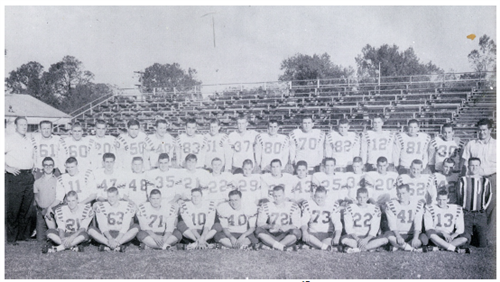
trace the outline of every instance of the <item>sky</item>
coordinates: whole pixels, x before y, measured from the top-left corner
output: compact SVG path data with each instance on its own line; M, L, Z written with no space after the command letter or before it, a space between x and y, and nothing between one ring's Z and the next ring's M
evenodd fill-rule
M355 58L366 44L377 47L386 44L399 46L402 51L412 46L422 63L432 62L446 71L464 72L473 71L466 57L473 49L477 49L479 37L485 33L496 41L496 7L490 6L369 6L295 6L291 7L249 6L188 6L180 7L150 6L146 7L132 6L6 6L5 11L5 75L30 61L37 61L47 69L67 55L74 56L83 63L85 69L95 73L95 83L109 83L123 88L132 87L138 83L138 77L133 71L140 71L155 63L179 63L183 69L193 68L197 70L196 78L206 84L276 81L283 72L280 68L281 61L298 53L310 55L328 53L335 64L356 67ZM475 40L467 39L468 34L476 34Z

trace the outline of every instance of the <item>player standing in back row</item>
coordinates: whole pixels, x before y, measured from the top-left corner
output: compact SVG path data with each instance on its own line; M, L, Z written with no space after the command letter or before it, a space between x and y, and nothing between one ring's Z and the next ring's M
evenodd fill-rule
M307 116L302 119L302 124L301 129L294 129L290 134L290 159L293 165L302 160L307 162L310 172L319 171L319 168L323 159L323 151L325 140L325 133L318 129L313 129L314 125L313 120L311 116Z
M428 147L431 140L430 136L427 134L419 131L419 122L412 118L408 123L408 129L407 133L398 133L396 137L395 146L393 152L393 158L395 166L399 166L398 171L401 174L407 173L413 160L418 159L422 161L424 170L426 168L428 161Z
M360 155L360 139L358 134L354 132L349 132L349 122L346 118L339 121L338 132L332 131L327 135L325 145L325 157L330 157L336 159L336 167L337 171L345 172L347 171L347 167L352 165L353 158Z
M184 161L187 155L192 154L196 156L198 161L196 167L197 168L201 168L204 166L205 150L205 140L203 135L197 133L197 125L196 120L190 119L186 121L185 128L186 132L179 135L176 140L176 148L175 146L177 165L180 167L186 167Z
M127 134L121 134L117 139L117 150L118 160L122 163L118 166L122 168L126 171L131 171L132 158L136 157L141 157L142 159L146 159L149 153L147 152L153 150L153 143L145 133L140 131L140 123L136 120L130 120L127 124ZM149 169L149 163L147 163L146 169Z
M362 134L361 147L361 157L366 163L365 171L373 171L377 170L377 160L381 157L385 157L388 164L388 171L394 171L394 162L392 158L393 147L396 136L396 132L387 131L383 130L384 121L382 117L377 116L372 119L372 130L367 131Z
M237 120L237 130L229 134L228 138L228 142L231 149L226 155L226 165L225 170L231 172L235 173L237 169L240 173L243 166L243 162L247 159L251 159L254 164L255 162L254 147L255 147L257 132L253 130L247 130L248 122L246 116L239 116ZM255 165L254 170L259 169Z
M277 120L270 120L268 123L268 133L261 133L257 135L257 143L255 149L256 158L257 164L263 172L271 172L270 164L273 159L280 159L282 164L286 167L289 157L289 140L287 136L282 134L277 134L280 128Z

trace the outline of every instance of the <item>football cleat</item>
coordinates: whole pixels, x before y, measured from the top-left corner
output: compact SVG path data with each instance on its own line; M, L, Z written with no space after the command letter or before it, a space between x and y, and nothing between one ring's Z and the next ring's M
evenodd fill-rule
M469 254L471 253L470 248L458 248L454 250L456 251L454 252L461 253Z
M112 250L107 246L102 244L98 247L98 251L101 252L108 251L108 252Z
M412 252L424 252L424 248L413 248Z
M197 245L196 243L189 243L191 244L187 244L185 247L185 250L192 250L196 249Z
M260 249L265 250L272 250L272 248L264 244L261 244L261 245Z
M171 251L172 249L173 248L169 245L166 245L162 247L162 250Z
M390 246L390 250L391 252L395 252L398 251L399 248L394 246Z
M120 245L117 249L119 250L117 251L124 253L126 249L127 246L125 245Z
M439 251L439 247L435 246L427 246L427 252L432 252Z
M354 248L346 247L345 249L344 247L344 252L347 253L357 253L362 251L358 248Z
M82 245L78 245L77 248L77 252L84 252L84 246Z
M284 247L283 251L289 252L290 251L296 252L298 249L297 245L295 244L291 246Z
M301 244L299 247L300 250L308 250L312 248L308 245L306 244Z
M42 253L46 254L47 253L48 253L49 248L49 244L47 243L43 245L42 248Z
M239 249L242 250L249 250L250 249L248 245L241 245Z
M335 246L329 245L326 250L328 252L337 252L340 250Z

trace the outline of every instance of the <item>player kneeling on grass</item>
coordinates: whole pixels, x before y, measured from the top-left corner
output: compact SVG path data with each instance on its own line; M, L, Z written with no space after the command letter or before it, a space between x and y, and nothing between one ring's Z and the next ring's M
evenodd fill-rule
M327 190L322 186L318 186L315 191L312 200L305 200L302 204L302 241L308 245L322 250L333 251L338 249L331 246L337 246L340 240L340 236L342 232L342 226L340 214L340 208L338 204L330 205L326 205Z
M388 239L384 237L376 237L380 227L381 215L380 209L376 205L368 203L369 196L366 187L357 189L356 197L357 203L349 204L344 211L344 222L347 235L343 236L341 240L342 245L344 245L344 252L351 253L374 250L388 243Z
M301 238L301 232L298 227L301 223L300 209L297 204L286 200L283 186L279 185L273 188L273 202L267 202L262 204L259 208L257 219L257 227L255 233L256 235L265 245L281 251L286 250L286 248L291 247L296 250L295 242Z
M392 250L402 249L406 251L422 251L421 247L422 244L427 245L428 240L426 235L421 233L424 208L424 203L421 201L412 200L409 191L409 184L404 184L397 187L397 194L398 200L392 200L388 202L385 211L388 221L390 231L387 231L384 235L388 239L392 246ZM412 242L409 245L408 242Z
M216 233L216 230L212 228L214 224L216 210L214 202L210 201L204 201L202 190L199 188L195 188L191 190L191 201L187 201L182 204L180 208L180 212L182 220L178 224L177 228L184 237L183 242L186 243L190 243L184 248L188 250L193 249L199 249L214 248L216 244L209 244L206 242L213 238Z
M432 251L437 250L438 248L453 252L464 253L470 253L470 248L459 249L458 247L463 245L470 241L470 235L464 232L464 218L462 209L460 206L452 204L448 204L449 199L447 190L442 190L438 192L436 205L427 205L424 217L424 224L427 230L427 235L429 238L437 247L428 246L427 250Z
M137 216L141 229L137 235L137 239L141 242L140 249L144 249L149 248L166 250L168 249L182 239L182 234L175 228L178 212L178 208L177 204L163 203L161 193L158 189L154 189L150 192L149 201L138 206Z
M90 204L78 204L78 194L74 191L69 191L66 196L66 201L67 205L63 205L56 208L54 213L58 229L49 229L47 232L47 238L57 245L50 248L47 243L42 249L42 253L62 251L68 249L70 249L74 251L83 252L83 247L79 244L90 239L86 231L88 226L94 215L94 213Z
M222 203L217 207L217 211L222 231L217 232L214 238L216 242L220 243L223 247L222 248L246 249L251 245L255 246L258 242L258 240L253 233L255 231L257 211L257 206L252 203L242 203L242 193L237 190L229 191L229 202Z
M135 214L134 204L127 201L120 201L118 189L115 187L110 187L107 191L107 202L96 202L94 205L94 210L96 214L96 219L99 229L93 226L89 227L89 235L96 241L101 244L99 247L99 251L116 251L125 252L126 245L125 244L131 241L137 234L139 230L139 226L137 224L133 224L133 218Z

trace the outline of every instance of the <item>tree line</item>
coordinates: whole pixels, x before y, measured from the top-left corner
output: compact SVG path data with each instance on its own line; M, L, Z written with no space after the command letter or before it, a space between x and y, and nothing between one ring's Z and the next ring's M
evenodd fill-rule
M385 44L377 48L367 44L355 58L357 69L335 64L328 53L311 55L297 54L283 60L280 67L282 73L278 79L282 81L336 78L350 78L357 77L358 81L368 80L378 76L380 71L380 76L401 76L441 74L445 71L430 61L426 63L420 61L412 46L405 50L400 50L398 46ZM72 56L65 56L62 60L51 65L46 72L40 63L32 61L22 65L9 73L5 80L6 89L11 93L18 94L29 94L56 108L68 113L100 97L113 93L115 87L109 84L93 82L94 74L90 71L84 69L82 62ZM178 63L166 64L155 63L139 72L139 81L141 89L150 92L155 88L159 88L167 92L184 91L192 90L195 86L200 86L202 82L196 79L197 72L195 68L190 68L186 71ZM484 35L478 40L479 48L470 52L468 56L469 63L479 75L487 71L496 71L496 44L489 36Z

